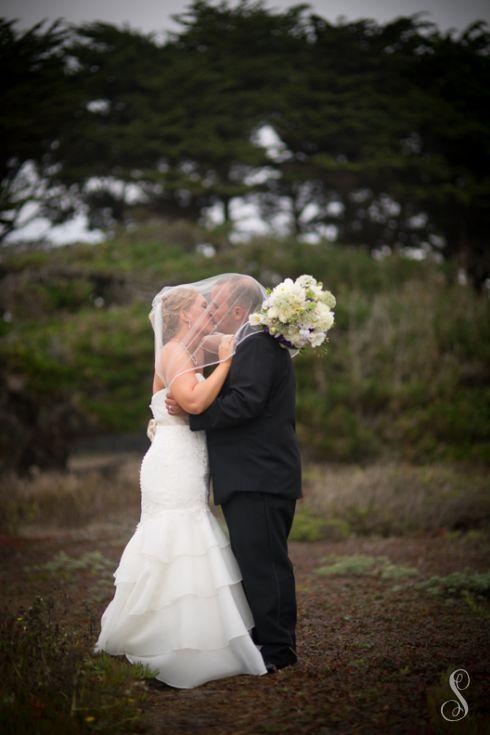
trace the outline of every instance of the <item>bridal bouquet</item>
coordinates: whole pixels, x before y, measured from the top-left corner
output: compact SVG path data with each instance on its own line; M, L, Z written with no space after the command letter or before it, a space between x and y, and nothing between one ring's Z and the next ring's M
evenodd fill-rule
M323 289L323 284L310 275L301 275L294 282L291 278L287 278L273 289L267 289L267 298L263 301L260 311L252 313L249 317L249 323L254 326L261 325L286 348L298 350L306 346L317 347L328 340L327 333L334 323L334 315L333 310L336 304L336 299L330 291Z

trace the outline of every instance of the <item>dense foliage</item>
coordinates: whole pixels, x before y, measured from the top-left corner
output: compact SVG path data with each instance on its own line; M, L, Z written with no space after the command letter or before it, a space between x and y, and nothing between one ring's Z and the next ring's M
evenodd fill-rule
M3 428L2 453L5 465L16 468L63 466L74 437L126 432L144 437L152 382L153 340L148 314L152 295L165 283L189 282L221 272L246 272L270 287L284 277L310 273L321 279L337 298L336 320L325 355L308 351L295 359L298 388L298 428L304 456L333 461L365 461L386 455L417 461L452 459L474 461L488 460L488 415L489 299L447 275L452 266L429 261L415 261L395 253L379 261L359 249L328 244L300 244L296 239L256 239L247 244L222 246L223 236L182 223L162 227L152 226L130 233L122 231L101 245L82 244L49 249L20 247L5 253L2 259L2 313L0 420ZM216 243L217 253L209 258L198 245Z

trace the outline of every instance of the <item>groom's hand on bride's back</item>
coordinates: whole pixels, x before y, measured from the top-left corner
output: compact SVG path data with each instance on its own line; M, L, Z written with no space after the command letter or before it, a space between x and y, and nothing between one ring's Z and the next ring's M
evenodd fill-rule
M172 395L171 391L169 391L166 396L165 403L168 412L172 415L185 415L186 413L180 406Z

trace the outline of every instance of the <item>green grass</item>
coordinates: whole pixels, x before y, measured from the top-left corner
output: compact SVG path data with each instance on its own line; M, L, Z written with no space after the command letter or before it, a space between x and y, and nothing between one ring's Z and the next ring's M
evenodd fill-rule
M103 556L100 551L95 550L91 552L86 552L77 558L68 556L64 551L59 551L51 560L42 564L30 565L25 566L24 569L28 575L36 575L39 573L62 575L68 578L73 572L80 571L87 572L94 576L112 569L115 566L113 561Z
M385 556L374 556L358 554L354 555L331 555L324 557L323 561L326 563L315 569L315 573L321 576L379 576L383 579L387 579L391 580L413 576L418 574L418 570L409 566L397 565L393 563Z
M462 571L454 572L444 576L434 576L427 580L417 583L416 587L425 591L429 594L447 597L458 597L462 596L467 592L475 596L486 599L490 601L490 571L484 572L476 572L468 568Z
M338 541L348 538L351 534L351 530L349 525L345 520L341 519L321 516L312 511L308 506L301 505L297 508L289 538L292 541L297 541L312 542L321 540Z
M96 603L106 599L110 591L114 592L114 579L113 574L117 564L97 550L90 552L86 552L77 558L68 556L64 551L59 551L53 558L46 562L34 565L26 565L23 569L26 579L34 581L54 579L67 585L77 586L79 581L79 575L87 575L96 578L87 594L87 602Z

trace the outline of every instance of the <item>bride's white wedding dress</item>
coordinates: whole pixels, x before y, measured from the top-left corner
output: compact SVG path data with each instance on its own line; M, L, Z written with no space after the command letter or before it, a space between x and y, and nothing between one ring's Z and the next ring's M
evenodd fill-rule
M125 656L131 663L144 663L153 669L157 679L179 688L191 688L210 680L240 674L262 675L267 672L262 657L249 632L255 623L242 587L240 570L227 536L211 512L208 503L209 470L205 431L191 432L187 417L171 416L165 406L166 388L154 394L150 405L156 424L155 438L142 461L140 475L141 497L141 516L134 533L124 550L114 575L116 588L114 596L102 615L100 634L93 651Z

